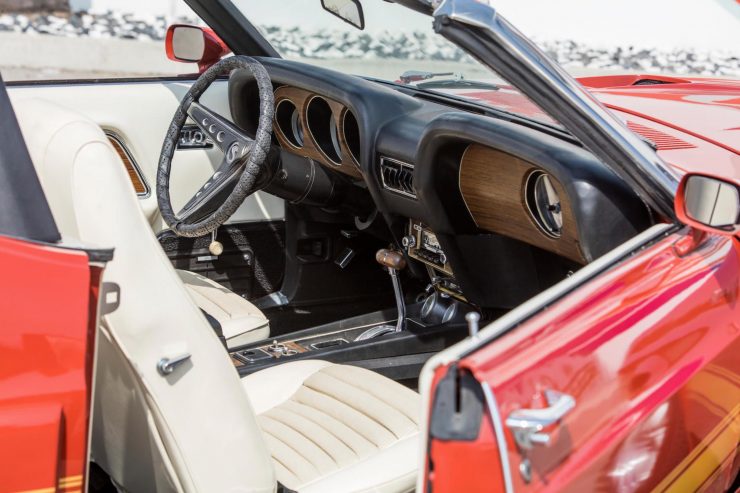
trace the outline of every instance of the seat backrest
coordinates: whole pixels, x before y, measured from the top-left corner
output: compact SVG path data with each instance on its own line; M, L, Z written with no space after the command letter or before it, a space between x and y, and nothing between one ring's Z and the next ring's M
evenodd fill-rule
M114 258L106 267L103 280L120 286L120 306L103 318L99 342L93 417L93 457L121 488L130 491L275 491L276 485L270 458L250 404L230 358L198 308L193 303L155 237L138 204L123 165L100 128L85 117L49 101L28 99L14 101L15 110L33 161L59 229L67 239L77 239L87 245L114 248ZM168 376L161 375L156 367L161 358L170 358L188 353L192 357Z

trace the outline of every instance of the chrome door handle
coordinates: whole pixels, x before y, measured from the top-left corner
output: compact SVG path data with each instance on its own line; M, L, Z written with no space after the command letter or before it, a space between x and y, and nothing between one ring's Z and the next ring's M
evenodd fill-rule
M174 372L176 368L191 358L191 355L188 353L184 353L177 356L171 357L167 357L161 358L157 364L157 370L162 376L166 376Z
M518 445L524 449L530 449L535 445L547 445L550 440L550 434L540 432L546 427L559 421L575 407L576 403L575 399L570 395L551 390L545 390L545 396L549 406L541 409L520 409L512 412L506 420L506 426L511 430Z

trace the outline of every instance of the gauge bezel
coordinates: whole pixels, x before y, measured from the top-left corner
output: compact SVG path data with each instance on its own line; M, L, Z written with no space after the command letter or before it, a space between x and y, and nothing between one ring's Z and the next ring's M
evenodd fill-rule
M527 209L531 218L539 230L548 237L555 239L561 239L564 225L562 208L563 200L560 193L556 188L554 178L544 171L540 170L534 170L528 174L525 180L524 191L524 198ZM558 230L554 230L549 228L540 208L541 204L537 204L536 198L537 194L537 188L544 179L549 180L550 185L557 195L558 203L561 208L560 213L560 226Z
M302 149L305 144L305 140L306 132L302 125L300 112L296 104L291 100L287 98L283 98L277 102L274 120L278 131L281 133L287 143L294 149ZM289 106L293 108L288 117L284 119L283 109ZM299 137L297 125L301 126L302 131Z

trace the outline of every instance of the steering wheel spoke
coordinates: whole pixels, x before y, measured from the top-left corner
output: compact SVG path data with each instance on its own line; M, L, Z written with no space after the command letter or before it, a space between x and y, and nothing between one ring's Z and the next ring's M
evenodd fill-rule
M239 128L224 117L203 105L197 102L193 102L188 109L187 113L195 123L214 143L224 154L229 162L233 162L247 154L253 145L253 140L244 134Z
M229 163L225 157L221 164L213 174L185 205L178 213L178 217L182 220L189 221L196 215L203 215L204 212L214 210L223 202L224 196L229 193L240 176L245 166L246 161L239 160Z

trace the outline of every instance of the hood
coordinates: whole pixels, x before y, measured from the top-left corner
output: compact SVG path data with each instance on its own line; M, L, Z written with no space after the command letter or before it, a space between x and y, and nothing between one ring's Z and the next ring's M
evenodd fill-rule
M712 143L736 154L740 154L740 81L717 79L678 79L650 76L628 76L578 79L604 104L611 109L641 117ZM613 85L627 82L627 85Z
M711 143L736 154L740 154L740 81L725 79L679 78L651 75L622 75L618 76L585 77L577 79L609 108L628 115L633 115L674 129ZM478 100L482 103L552 124L556 123L519 92L508 86L502 86L498 91L462 90L446 91L466 98Z

